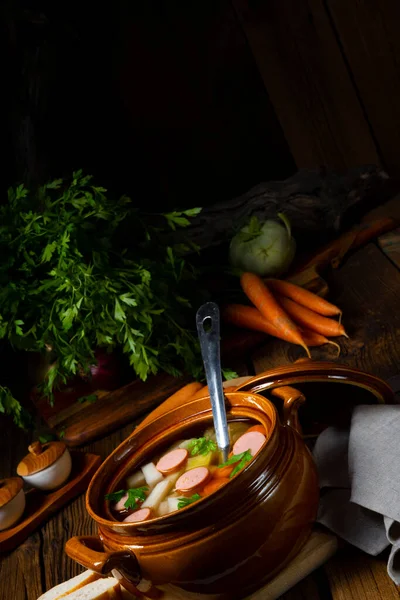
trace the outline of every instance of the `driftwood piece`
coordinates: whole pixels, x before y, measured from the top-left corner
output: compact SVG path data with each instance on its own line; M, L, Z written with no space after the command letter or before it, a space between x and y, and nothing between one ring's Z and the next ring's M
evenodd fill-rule
M398 190L398 182L391 179L386 173L374 165L351 169L343 175L333 171L315 170L300 170L293 176L283 181L261 183L251 189L240 197L205 208L184 232L190 239L202 249L219 244L229 237L253 215L263 218L275 218L278 212L284 212L290 220L294 231L300 234L312 232L328 236L343 230L370 209Z

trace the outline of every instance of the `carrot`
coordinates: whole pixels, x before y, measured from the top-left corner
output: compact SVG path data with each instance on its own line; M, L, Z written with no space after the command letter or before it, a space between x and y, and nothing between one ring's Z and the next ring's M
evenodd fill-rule
M229 479L226 477L223 478L213 479L206 484L203 489L203 494L206 496L216 491L224 485L229 482Z
M292 342L292 336L278 331L275 326L271 323L261 314L259 310L254 307L236 304L231 304L223 308L221 312L223 319L228 322L240 327L263 332L288 342ZM322 345L320 341L317 344L308 342L314 342L316 338L310 338L309 333L301 334L307 346ZM305 339L307 335L307 340Z
M283 297L278 297L278 300L284 309L300 327L304 327L309 329L324 336L328 336L332 337L343 336L348 337L342 324L335 320L320 315L312 311L305 307L295 303L291 299Z
M266 431L265 427L264 427L260 425L256 425L251 427L246 431L251 432L259 432L263 434L264 435L266 435Z
M267 283L270 288L279 295L287 297L299 304L321 315L328 317L339 315L343 312L336 306L326 300L307 290L290 282L274 279L268 279Z
M201 383L193 382L184 386L168 398L159 406L153 411L140 423L136 429L137 430L142 427L176 407L184 404L192 400L192 396L200 389L203 387Z
M265 318L272 323L280 334L285 336L288 341L301 346L306 350L308 356L310 357L310 353L308 348L303 340L300 332L296 325L288 316L285 311L278 303L271 292L264 284L260 277L252 273L244 272L241 277L241 285L244 292L251 301L258 309Z
M198 399L196 398L201 398L205 396L209 395L209 393L208 386L201 386L192 396L190 399L191 400Z
M316 332L302 329L301 332L304 340L307 345L311 347L321 346L327 344L333 345L337 348L338 352L337 356L339 356L341 350L339 344L328 339L324 336Z
M214 472L213 473L213 479L217 479L224 478L222 479L228 478L233 470L235 465L233 463L232 465L228 465L224 467L220 468L216 468Z

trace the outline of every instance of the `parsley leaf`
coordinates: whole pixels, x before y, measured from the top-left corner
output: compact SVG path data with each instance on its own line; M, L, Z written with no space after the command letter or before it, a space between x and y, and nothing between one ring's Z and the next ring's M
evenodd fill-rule
M39 440L42 444L55 440L57 440L57 437L53 434L49 433L45 434L39 435Z
M190 497L185 497L179 498L178 505L177 504L179 510L201 499L201 497L197 492Z
M190 443L188 447L189 453L190 451L191 456L201 455L205 456L210 452L217 451L217 444L211 440L204 437L193 439Z
M253 457L249 449L245 452L235 455L231 456L227 461L219 465L218 464L218 469L229 465L236 464L230 475L230 479L240 471L240 470L244 468L247 463L251 461Z
M117 502L126 494L126 490L118 490L120 491L113 492L105 495L105 499L110 501L113 502Z
M132 488L125 490L121 490L105 495L105 499L114 502L120 501L123 496L127 494L128 498L124 504L125 507L135 509L138 507L138 502L144 502L146 498L146 493L148 489L147 485L139 488Z
M137 508L138 504L137 500L144 502L146 498L146 491L148 491L148 487L144 486L139 488L133 489L132 488L127 490L128 495L128 499L125 503L125 508Z
M97 395L95 394L90 394L92 395L82 396L76 400L78 401L77 402L81 404L85 402L87 402L91 404L97 401Z
M186 228L201 210L197 207L155 216L141 212L128 197L115 198L99 185L94 185L91 177L78 170L66 179L56 179L31 190L22 185L11 187L4 202L0 204L0 339L15 347L45 355L50 347L56 358L48 370L40 391L52 404L55 390L78 374L87 373L95 362L94 348L120 349L127 357L135 375L145 381L148 377L161 371L177 376L187 371L196 380L203 372L198 338L194 331L194 308L205 295L199 284L199 272L187 257L194 245L185 241L185 236L171 233L180 228ZM17 424L22 424L23 411L10 392L2 388L0 392L0 411L12 416Z
M0 413L3 413L12 417L15 424L19 427L23 429L27 429L32 423L32 419L30 415L26 409L22 407L22 406L17 399L15 399L10 390L6 387L0 386Z
M239 377L238 373L230 369L223 369L222 367L221 371L223 376L226 381L237 378Z

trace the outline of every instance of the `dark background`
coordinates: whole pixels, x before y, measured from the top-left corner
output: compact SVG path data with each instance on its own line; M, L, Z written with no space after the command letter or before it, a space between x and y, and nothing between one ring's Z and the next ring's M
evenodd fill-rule
M140 206L163 208L205 205L240 194L260 181L284 179L301 167L325 166L342 170L365 163L381 165L392 175L400 168L400 3L393 0L117 0L111 3L66 1L57 2L5 0L2 4L1 39L5 59L3 78L3 166L0 177L2 190L18 180L33 184L82 168L93 175L114 193L129 193Z
M140 205L179 206L204 205L242 192L262 179L284 178L295 170L294 163L243 33L229 4L210 0L199 2L130 2L119 0L101 7L101 3L9 3L4 13L8 54L6 140L8 161L5 177L6 185L22 179L33 183L68 174L74 169L81 168L95 176L116 193L129 193Z

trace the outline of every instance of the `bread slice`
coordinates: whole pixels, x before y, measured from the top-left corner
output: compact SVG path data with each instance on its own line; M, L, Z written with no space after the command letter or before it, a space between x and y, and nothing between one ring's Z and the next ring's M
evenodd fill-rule
M119 582L115 578L111 577L110 578L100 579L88 584L69 594L65 598L65 600L121 600L122 598Z
M120 590L121 588L121 594L122 600L137 600L138 597L132 594L121 585Z
M40 596L39 600L59 600L63 598L71 593L100 578L100 575L90 570L87 570L82 573L52 588Z
M138 597L134 595L128 591L122 586L120 586L121 596L122 596L122 600L136 600Z

